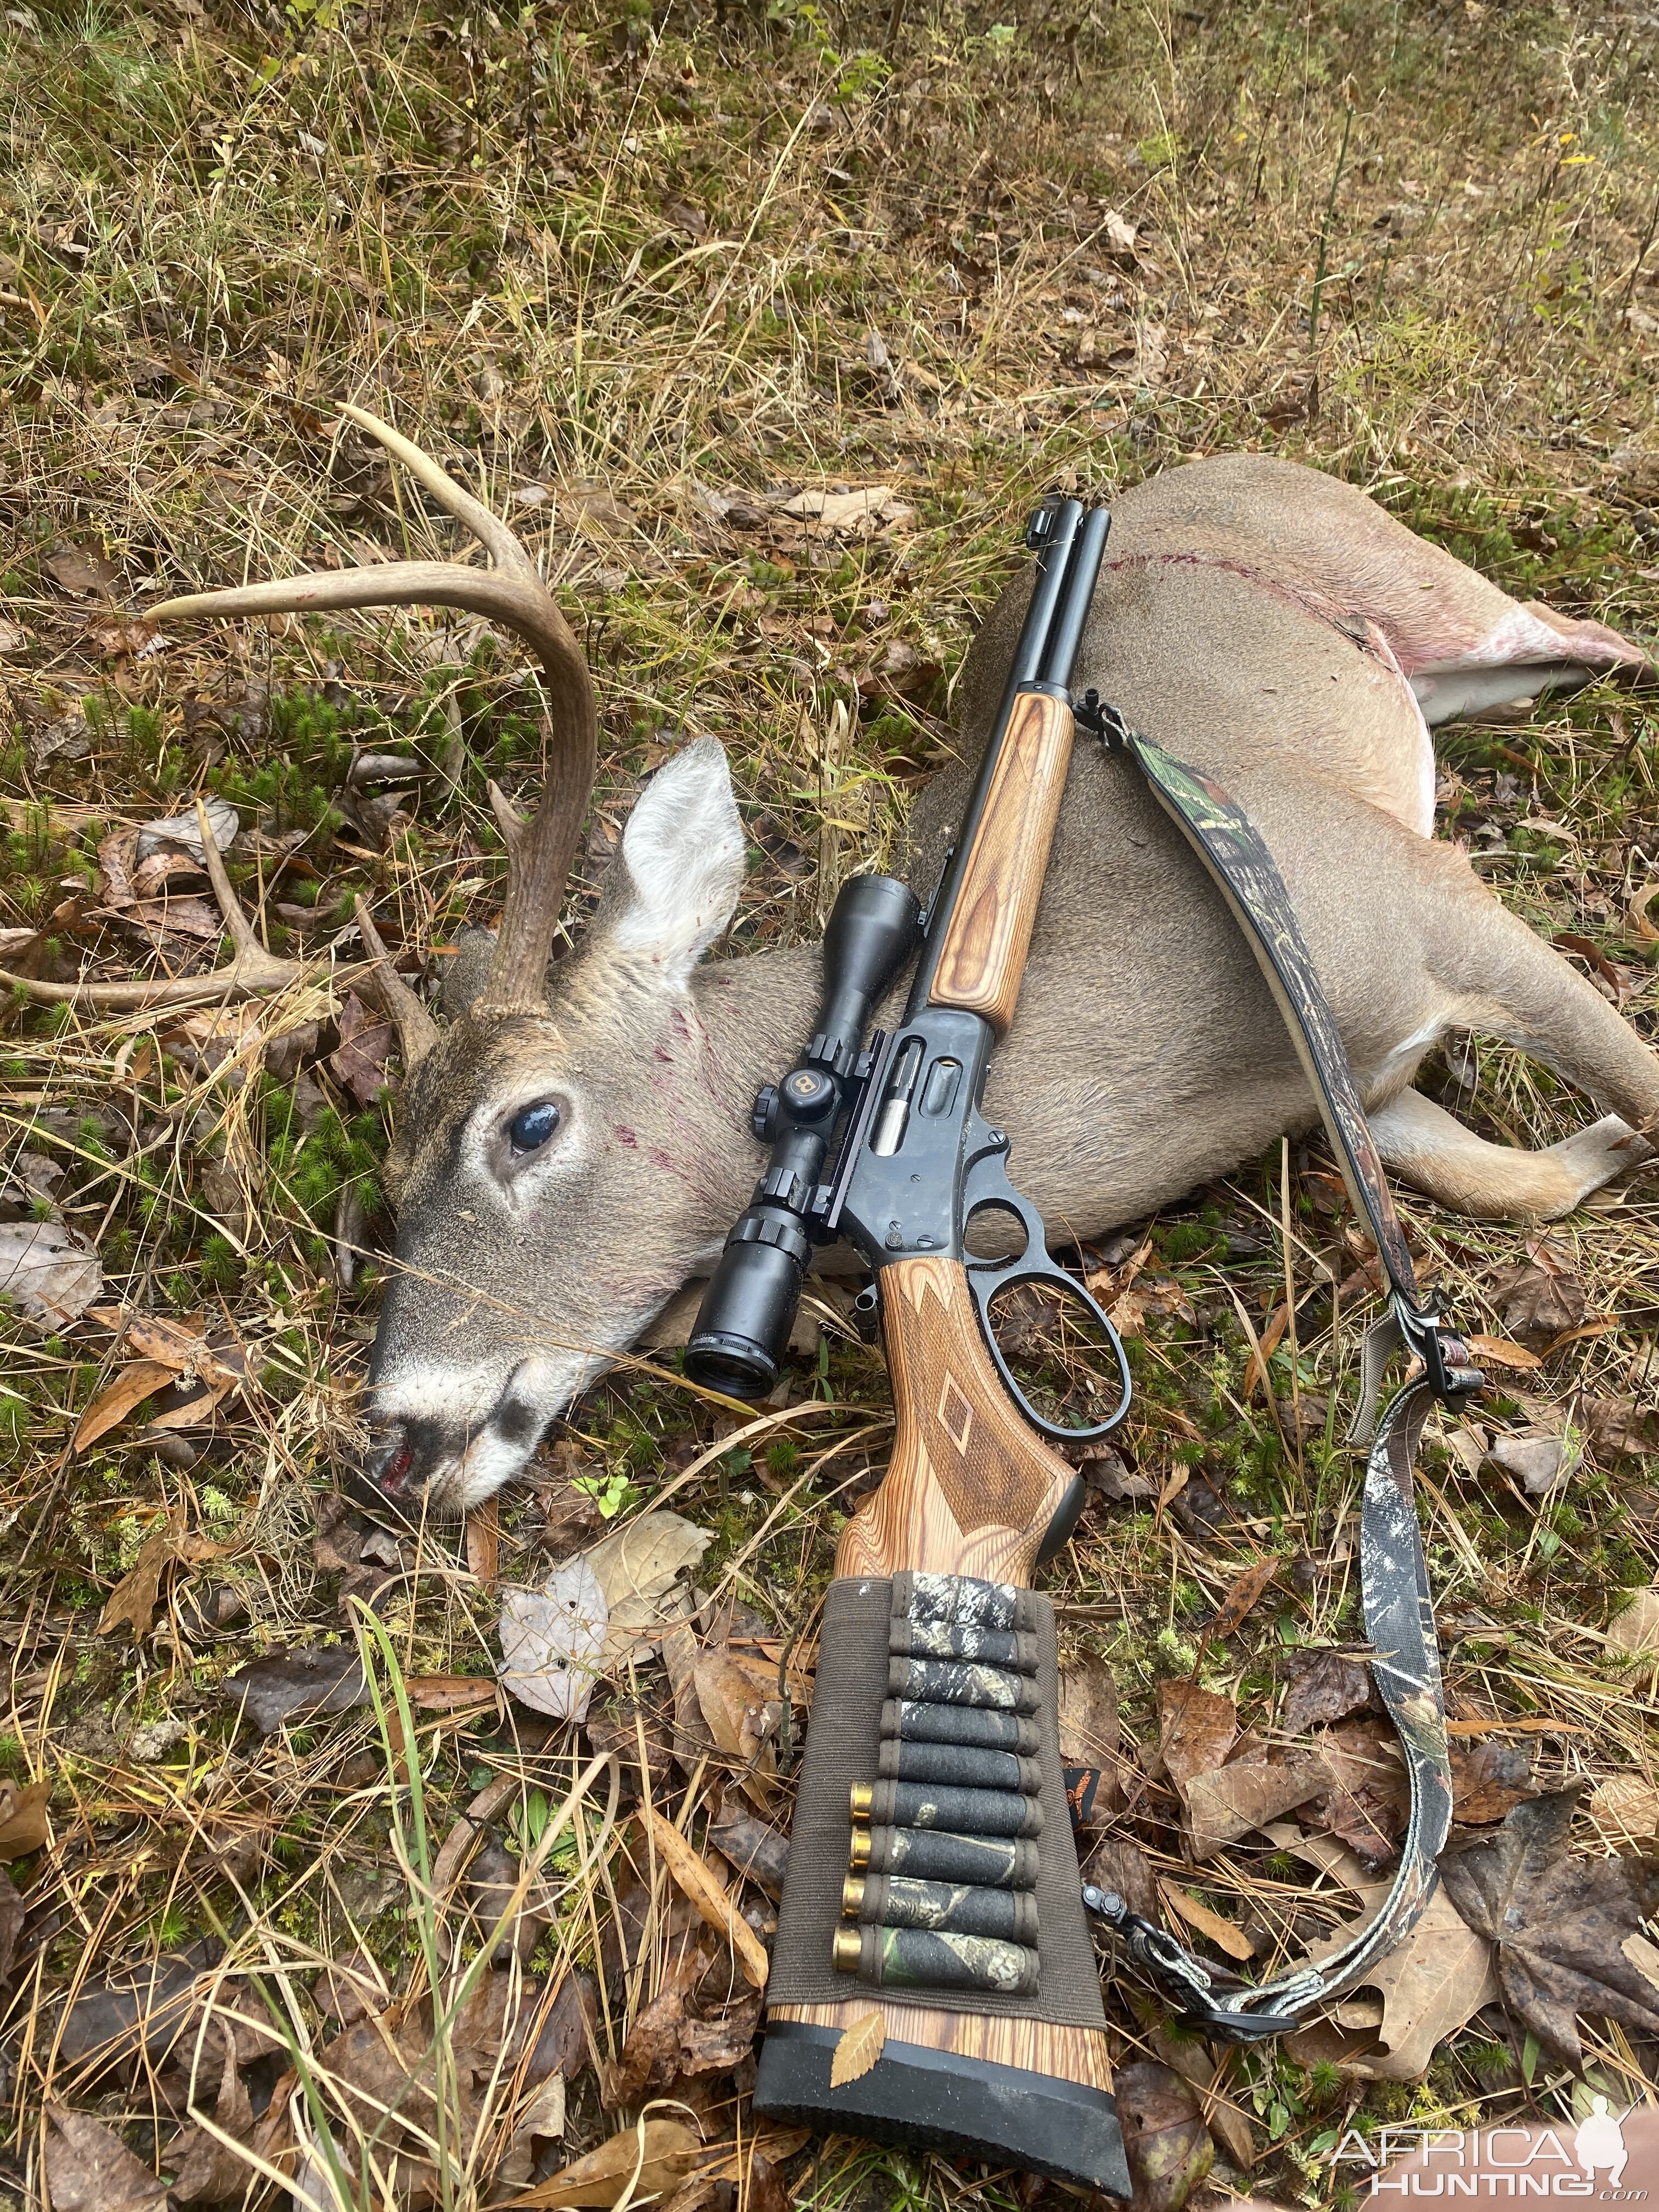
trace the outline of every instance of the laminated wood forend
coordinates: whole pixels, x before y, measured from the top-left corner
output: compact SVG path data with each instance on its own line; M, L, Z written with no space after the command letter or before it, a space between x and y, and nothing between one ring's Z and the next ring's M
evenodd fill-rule
M1066 702L1047 692L1024 692L1016 700L936 965L929 1003L977 1013L1001 1036L1012 1018L1070 760L1073 733L1073 714Z

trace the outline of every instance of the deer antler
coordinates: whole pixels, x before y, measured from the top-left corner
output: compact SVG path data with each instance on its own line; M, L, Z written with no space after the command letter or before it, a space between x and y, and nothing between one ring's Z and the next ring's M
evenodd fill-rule
M327 960L289 960L270 954L260 943L233 889L199 797L196 805L206 870L235 951L229 965L205 975L144 981L55 983L0 971L0 986L18 991L39 1003L68 1002L113 1012L220 1003L286 988L329 971L335 981L346 981L366 971L360 966L330 969ZM373 949L383 958L384 950L376 940Z
M410 1072L438 1041L438 1029L422 1001L397 975L362 898L356 900L356 917L366 950L370 953L379 995L398 1032L406 1073Z
M537 652L547 677L551 757L545 793L532 821L524 823L493 782L489 796L508 852L508 888L496 945L477 1011L495 1013L541 1011L546 1005L545 973L565 890L597 771L597 713L591 678L582 653L528 555L508 528L457 483L432 457L366 409L344 404L341 412L374 437L477 538L496 563L489 571L456 562L398 562L353 570L325 572L170 600L149 611L151 620L392 605L450 605L488 616L520 635Z

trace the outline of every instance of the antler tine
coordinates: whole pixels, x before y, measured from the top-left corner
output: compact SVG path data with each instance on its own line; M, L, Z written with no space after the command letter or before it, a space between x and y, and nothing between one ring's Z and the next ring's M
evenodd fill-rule
M486 1013L537 1012L546 1008L546 970L566 886L597 772L597 710L591 677L582 652L528 556L508 529L452 480L435 460L367 410L348 406L343 410L386 445L483 543L499 565L488 572L459 563L398 562L345 571L312 572L292 579L180 597L147 610L149 620L416 605L453 606L492 618L520 635L537 653L548 679L550 764L544 795L532 821L523 823L492 787L491 799L508 852L508 887L490 970L474 1010Z
M398 1030L406 1073L410 1073L438 1042L439 1030L423 1004L396 973L383 941L380 937L364 901L359 896L355 904L356 917L366 950L370 953L376 987L387 1012Z
M205 866L235 952L229 964L204 975L135 982L57 983L0 970L0 987L15 990L38 1003L73 1003L104 1012L132 1012L222 1003L289 987L330 971L333 981L340 984L364 972L359 965L328 970L326 961L293 960L270 954L260 943L231 884L199 795L195 805Z
M343 402L339 411L380 441L449 512L474 534L501 570L537 578L535 563L513 532L492 511L466 491L430 455L374 413L356 404Z

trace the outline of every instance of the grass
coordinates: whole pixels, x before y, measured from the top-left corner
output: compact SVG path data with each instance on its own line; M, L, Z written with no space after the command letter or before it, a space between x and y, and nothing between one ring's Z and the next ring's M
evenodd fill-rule
M604 754L589 849L568 922L574 929L641 776L684 731L726 742L752 838L736 945L807 936L842 874L896 851L908 794L949 750L953 680L974 621L1016 559L1018 520L1055 482L1102 493L1202 452L1251 445L1316 461L1517 592L1650 635L1659 610L1652 28L1633 9L1317 5L1049 9L611 3L471 13L317 1L17 9L0 27L0 927L45 929L40 972L176 972L219 956L213 936L169 929L159 945L93 912L100 852L118 826L173 811L196 792L228 799L259 848L232 856L273 951L323 944L367 896L389 938L424 951L495 911L503 874L488 777L530 796L538 775L537 698L520 660L475 626L395 612L327 627L283 623L168 638L133 631L129 610L165 592L359 558L453 550L447 533L334 404L353 398L390 415L513 519L581 629L602 697ZM54 1337L7 1322L1 1444L8 1696L0 1765L51 1783L52 1838L11 1870L29 1904L28 1935L10 1990L8 2160L0 2191L37 2188L46 2104L101 2113L147 2163L166 2162L181 2116L176 2066L101 2080L40 2033L66 1993L215 1935L277 2008L291 2051L325 2033L312 1983L320 1966L361 1950L392 1984L449 2002L491 1931L464 1927L447 1960L424 1897L415 1791L431 1838L494 1777L507 1777L525 1844L580 1779L574 1748L492 1710L419 1718L398 1702L402 1678L489 1674L495 1608L451 1530L428 1529L378 1614L379 1718L346 1713L264 1740L235 1732L220 1685L264 1651L355 1634L318 1502L346 1479L388 1219L378 1184L393 1099L351 1097L319 1060L339 1011L319 988L280 998L254 1028L9 1006L0 1038L0 1158L49 1161L51 1201L100 1251L109 1301L157 1315L204 1315L251 1378L212 1425L159 1436L134 1421L78 1455L74 1425L119 1362L90 1324ZM1317 1151L1272 1157L1152 1225L1155 1262L1186 1297L1131 1346L1140 1394L1125 1455L1163 1492L1183 1468L1227 1500L1221 1538L1133 1503L1093 1509L1054 1580L1069 1648L1103 1652L1117 1673L1131 1741L1153 1741L1157 1680L1194 1662L1204 1623L1241 1565L1263 1545L1310 1570L1206 1656L1203 1677L1264 1719L1299 1644L1353 1636L1352 1573L1334 1561L1355 1473L1314 1432L1288 1454L1271 1408L1246 1393L1243 1308L1258 1333L1285 1297L1282 1222L1299 1296L1314 1286L1307 1255L1338 1249ZM1583 1474L1564 1499L1535 1508L1431 1446L1425 1534L1460 1709L1560 1724L1540 1740L1540 1774L1652 1778L1656 1706L1603 1640L1624 1594L1658 1569L1655 1494L1592 1431ZM1622 970L1626 1015L1651 1036L1650 941L1629 919L1659 836L1653 719L1641 698L1600 689L1505 727L1442 733L1441 829L1490 849L1486 878L1536 926L1589 939ZM716 1536L701 1572L786 1640L809 1633L850 1485L879 1462L888 1404L878 1359L832 1329L796 1398L834 1407L724 1452L675 1498ZM1479 2021L1437 2054L1426 2080L1361 2090L1279 2051L1236 2060L1224 2094L1246 2117L1261 2160L1244 2185L1325 2201L1333 2185L1312 2148L1336 2122L1566 2111L1572 2087ZM670 1366L627 1370L584 1404L502 1516L502 1571L530 1578L572 1547L570 1515L645 1504L722 1439ZM1494 1425L1583 1426L1587 1398L1654 1402L1659 1224L1646 1185L1552 1231L1600 1330L1562 1345L1492 1409ZM795 2154L787 2172L799 2200L833 2207L1013 2202L1006 2179L845 2142ZM544 1983L592 1963L635 1874L595 1813L533 1964ZM1582 1117L1543 1072L1483 1044L1458 1110L1487 1134L1548 1143ZM1501 1333L1493 1280L1522 1238L1406 1203L1439 1283L1469 1321ZM137 1645L99 1633L114 1582L171 1515L219 1547L165 1581L155 1634ZM743 520L805 484L890 484L910 525L817 541ZM1314 1302L1268 1363L1273 1400L1352 1387L1358 1313ZM670 1968L661 1929L609 1985L600 2042L613 2055ZM461 2165L453 2202L478 2202L505 2153L518 2092L498 2078ZM422 770L400 814L344 781L354 750L397 750ZM1586 2043L1621 2094L1645 2094L1656 2055L1614 2028ZM1261 1864L1224 1856L1205 1875L1214 1905L1242 1910L1272 1895ZM1127 1977L1109 1994L1121 2056L1152 2048L1156 2016ZM599 2142L611 2126L588 2073L574 2084L562 2156ZM319 2142L374 2132L323 2080L303 2093ZM1137 1832L1158 1867L1188 1877L1154 1795ZM742 2115L730 2083L704 2117L722 2142ZM700 1820L700 1784L677 1779L670 1811Z

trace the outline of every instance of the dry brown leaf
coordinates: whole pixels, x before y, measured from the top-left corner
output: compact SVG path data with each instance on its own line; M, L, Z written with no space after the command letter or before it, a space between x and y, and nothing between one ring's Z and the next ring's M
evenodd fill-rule
M641 1815L648 1823L653 1842L673 1881L705 1921L731 1944L745 1978L754 1988L764 1988L769 1971L769 1960L763 1946L744 1918L734 1899L698 1852L673 1826L647 1804Z
M131 2153L110 2128L86 2113L47 2107L49 2130L45 2147L46 2177L54 2212L144 2212L164 2201L167 2191L159 2178Z
M1533 1778L1533 1752L1527 1745L1486 1740L1469 1747L1455 1746L1450 1752L1455 1818L1466 1825L1493 1824L1504 1819L1517 1802L1540 1794Z
M767 1701L727 1650L712 1645L698 1653L692 1671L699 1710L718 1749L734 1763L734 1778L762 1813L769 1810L771 1782L776 1778L775 1747L760 1733Z
M408 1677L404 1685L411 1705L418 1710L440 1712L463 1711L495 1702L496 1686L492 1679L465 1676L435 1675Z
M1498 1996L1492 1945L1462 1922L1443 1887L1437 1887L1408 1936L1334 2008L1341 2027L1376 2028L1377 2047L1351 2063L1361 2079L1406 2081L1422 2079L1438 2045ZM1375 1997L1382 2001L1381 2023L1374 2019ZM1364 2017L1364 2001L1374 1993L1372 2012Z
M1659 1789L1638 1775L1623 1774L1608 1778L1599 1784L1589 1803L1591 1815L1603 1826L1635 1839L1659 1835Z
M1659 1587L1650 1586L1634 1594L1633 1601L1613 1619L1607 1632L1607 1644L1612 1650L1637 1655L1659 1653Z
M1390 1725L1382 1720L1355 1720L1339 1724L1322 1733L1316 1747L1334 1771L1334 1785L1304 1814L1336 1836L1370 1866L1392 1861L1407 1816L1408 1785L1397 1739Z
M168 1364L143 1358L121 1370L100 1395L88 1406L76 1426L72 1448L78 1454L129 1418L146 1399L173 1382L176 1370Z
M650 2118L618 2133L597 2149L509 2201L512 2207L575 2207L581 2212L606 2212L628 2190L632 2203L644 2197L669 2195L694 2166L702 2150L701 2140L692 2129L678 2121Z
M493 1496L466 1514L465 1522L465 1546L468 1567L485 1592L494 1592L498 1580L499 1541L500 1532L499 1500Z
M52 1784L43 1780L20 1790L10 1781L0 1780L0 1863L9 1863L44 1847L49 1838L48 1810Z
M1085 1652L1060 1672L1058 1689L1058 1735L1062 1766L1110 1769L1115 1760L1120 1741L1118 1698L1115 1679L1109 1665L1097 1654Z
M1190 1778L1185 1790L1194 1860L1203 1862L1239 1838L1329 1789L1334 1779L1331 1767L1316 1750L1292 1754L1279 1764L1244 1759Z
M1208 1631L1212 1640L1218 1640L1234 1634L1262 1597L1277 1572L1280 1561L1274 1556L1257 1561L1241 1573L1228 1590Z
M608 1668L632 1656L641 1661L658 1645L668 1624L681 1615L680 1577L696 1565L713 1540L709 1533L671 1510L648 1512L602 1539L584 1556L606 1602L608 1627L604 1658Z
M94 1249L81 1233L58 1220L0 1222L0 1295L12 1302L19 1316L33 1329L54 1334L80 1316L98 1296L102 1284L101 1265Z
M159 1600L161 1580L167 1567L179 1558L185 1531L185 1516L181 1509L144 1541L132 1566L115 1586L97 1623L100 1634L106 1634L125 1624L137 1642L149 1635Z
M1285 1735L1298 1735L1315 1725L1340 1721L1372 1703L1372 1682L1365 1663L1334 1651L1324 1650L1300 1656L1299 1669L1287 1691L1279 1724Z
M1468 1339L1471 1352L1482 1365L1494 1364L1519 1370L1540 1370L1545 1363L1540 1354L1507 1340L1477 1334Z
M1157 1886L1166 1906L1189 1926L1206 1936L1228 1956L1241 1962L1254 1955L1255 1943L1243 1929L1214 1911L1177 1883L1160 1878Z
M355 992L345 994L339 1018L340 1043L327 1062L331 1072L362 1107L371 1106L387 1080L386 1066L395 1043L392 1021L366 1006Z
M1588 1303L1583 1285L1542 1245L1534 1259L1503 1270L1493 1285L1494 1296L1501 1301L1502 1318L1510 1338L1542 1352L1559 1336L1576 1328L1584 1321Z
M830 2084L832 2089L860 2079L877 2064L882 2055L885 2039L885 2019L883 2011L872 2008L847 2026L837 2042L832 2057Z
M240 2196L254 2175L251 2162L205 2127L195 2127L169 2154L177 2173L170 2191L177 2203L218 2203ZM238 2144L249 2143L255 2130L250 2099L238 2069L234 2037L226 2036L223 2072L214 2109L215 2125Z
M1158 1685L1160 1748L1165 1769L1176 1789L1183 1792L1192 1777L1219 1767L1237 1735L1237 1716L1234 1701L1188 1682L1166 1680Z
M1118 2072L1113 2086L1134 2191L1134 2212L1178 2212L1208 2175L1215 2153L1192 2088L1169 2069L1150 2061L1137 2060Z

